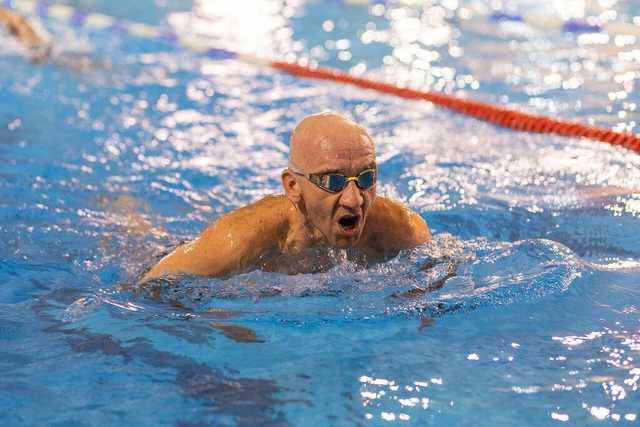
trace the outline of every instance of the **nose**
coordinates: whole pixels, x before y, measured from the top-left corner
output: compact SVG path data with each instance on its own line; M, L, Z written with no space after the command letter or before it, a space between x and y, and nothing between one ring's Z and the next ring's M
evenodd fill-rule
M347 185L345 189L341 193L339 202L343 206L347 208L356 209L362 206L364 202L364 199L362 195L360 190L354 181L350 181Z

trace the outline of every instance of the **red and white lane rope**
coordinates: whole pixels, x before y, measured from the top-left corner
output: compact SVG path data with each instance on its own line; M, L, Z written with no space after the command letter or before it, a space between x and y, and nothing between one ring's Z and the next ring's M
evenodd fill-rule
M112 30L138 37L165 41L176 44L213 59L233 59L273 68L300 77L317 79L355 86L407 99L427 101L450 110L487 122L513 130L592 139L623 147L640 154L640 135L615 131L580 123L531 114L499 106L436 92L416 90L349 74L338 70L318 67L313 67L262 58L255 56L212 47L209 41L181 35L169 30L136 22L118 19L102 14L86 14L65 5L27 0L4 0L4 5L26 14L34 14L63 21L74 27L83 27L102 30Z

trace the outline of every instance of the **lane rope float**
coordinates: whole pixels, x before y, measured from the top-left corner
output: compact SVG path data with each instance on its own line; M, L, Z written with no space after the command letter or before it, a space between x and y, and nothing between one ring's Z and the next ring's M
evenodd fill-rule
M525 24L534 29L544 31L551 31L571 33L604 33L610 35L628 35L640 37L640 23L624 22L609 20L604 22L594 17L582 19L573 18L566 20L558 16L546 13L530 12L520 14L503 10L496 10L478 3L472 3L469 8L470 18L465 18L460 21L463 23L470 20L486 20L492 22L517 22ZM379 0L342 0L347 4L374 7L379 5L385 6L384 2ZM407 0L399 2L409 6L422 6L423 2L416 0L412 1Z
M137 22L117 19L107 15L92 13L86 14L65 5L36 2L29 0L5 0L4 5L25 14L34 14L63 21L74 27L83 27L100 30L114 30L134 36L177 44L209 58L217 60L234 59L253 64L270 67L300 77L336 82L391 95L406 99L427 101L461 114L499 126L519 131L586 138L624 147L640 154L640 135L612 130L576 122L568 121L522 112L504 107L436 92L416 90L349 74L341 71L327 68L305 66L294 63L270 60L253 55L234 52L226 49L211 47L210 40L180 35L170 30Z
M394 95L405 99L424 100L462 114L503 127L519 131L559 135L569 137L582 137L621 146L640 153L640 135L615 131L575 122L560 120L518 111L503 107L435 92L422 91L411 89L348 74L336 70L301 66L297 64L276 61L271 63L271 67L284 71L297 76L340 82L363 88Z

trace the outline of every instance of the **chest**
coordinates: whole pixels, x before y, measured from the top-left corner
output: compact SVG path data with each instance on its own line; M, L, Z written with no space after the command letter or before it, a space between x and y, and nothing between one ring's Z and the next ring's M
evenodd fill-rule
M366 256L360 251L356 249L348 250L340 250L328 248L307 248L294 253L282 252L267 254L261 258L258 267L264 271L277 272L287 274L318 273L327 271L339 264L346 261L354 262L363 266L367 266Z

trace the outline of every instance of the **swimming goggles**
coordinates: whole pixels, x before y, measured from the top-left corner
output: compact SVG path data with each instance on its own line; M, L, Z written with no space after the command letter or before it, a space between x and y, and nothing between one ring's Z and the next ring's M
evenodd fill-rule
M333 173L321 174L311 174L305 173L289 165L289 170L296 174L304 177L320 188L331 193L337 193L341 191L347 186L350 181L355 181L359 189L366 190L372 187L376 181L376 169L374 168L365 169L356 176L346 176L342 174Z

